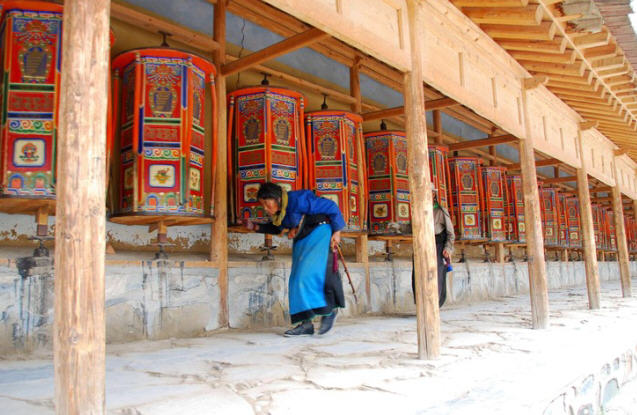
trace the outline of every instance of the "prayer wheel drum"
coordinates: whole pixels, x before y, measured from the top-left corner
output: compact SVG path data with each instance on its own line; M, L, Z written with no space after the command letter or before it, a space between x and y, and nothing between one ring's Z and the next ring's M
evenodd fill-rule
M511 241L520 243L525 242L525 224L524 201L524 195L522 185L522 181L520 176L514 175L516 176L507 176L508 191L509 197L509 208L508 231L508 239Z
M477 158L465 157L453 157L448 159L450 175L450 184L451 188L450 195L451 214L455 229L457 240L479 240L483 239L483 231L481 213L481 205L480 194L481 190L480 160Z
M212 92L212 108L206 112L206 90L214 84L215 67L208 61L190 53L167 48L148 48L124 52L113 59L114 116L116 179L112 184L118 190L110 221L127 224L163 223L167 218L170 225L208 223L212 221L213 208L212 204L216 151L214 96ZM211 126L206 126L206 113L212 113ZM211 157L206 158L206 151L210 151Z
M367 188L369 192L369 233L376 235L411 234L410 195L408 175L407 142L405 132L399 131L387 131L383 130L364 134L365 138L367 154Z
M617 252L616 234L616 230L613 210L608 207L605 211L605 217L606 225L605 223L606 235L606 249L610 251Z
M305 116L309 157L308 175L309 179L309 185L318 195L334 201L339 207L346 223L345 231L359 232L367 229L366 223L367 197L366 187L367 177L364 156L362 128L362 119L359 115L344 111L323 110L309 113Z
M601 250L606 250L605 241L604 230L605 216L603 212L602 207L598 204L592 204L591 206L593 223L596 249Z
M509 201L505 167L487 166L481 168L483 188L483 222L484 236L491 241L498 242L503 242L508 240L507 229L506 224L508 216L509 206Z
M303 127L304 106L305 98L300 93L285 89L266 86L258 86L237 90L228 94L228 147L228 182L232 184L229 211L229 219L231 224L239 224L242 219L260 219L265 217L265 212L258 202L257 193L260 185L267 181L274 182L288 191L301 189L307 185L303 172L307 162L307 155L304 144Z
M448 186L449 169L447 161L448 147L437 145L428 145L430 175L432 183L434 184L438 198L438 201L441 206L450 211L449 203Z
M579 199L574 196L566 197L565 203L566 207L566 217L568 232L569 248L582 248L581 224L580 215Z
M558 203L557 206L559 222L559 243L561 247L566 248L570 248L570 240L568 228L566 204L566 200L568 195L562 192L557 192L557 199Z
M55 155L58 115L62 35L62 6L38 1L4 1L0 7L0 210L12 213L32 213L39 210L45 214L55 214L55 198L56 164Z
M559 223L558 202L557 190L553 188L540 188L540 195L542 218L542 222L545 246L552 247L559 247Z

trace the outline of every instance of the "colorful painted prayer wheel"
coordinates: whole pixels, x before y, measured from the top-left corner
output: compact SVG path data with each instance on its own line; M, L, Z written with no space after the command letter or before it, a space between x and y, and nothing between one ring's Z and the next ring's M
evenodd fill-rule
M580 214L579 199L574 196L566 197L565 203L566 209L566 217L568 232L569 248L582 248L582 240L581 225Z
M305 117L309 158L308 174L310 187L318 195L332 200L338 204L346 223L345 231L363 231L367 229L366 223L367 197L366 184L367 180L362 131L362 119L359 115L344 111L325 110L307 113Z
M507 176L509 200L508 240L516 242L525 242L525 228L524 195L522 187L522 181L520 176Z
M376 235L403 234L411 234L410 195L408 175L407 142L405 133L401 131L387 131L383 130L364 134L367 153L367 187L369 191L369 233Z
M557 207L559 223L558 222L559 242L560 246L564 248L570 248L570 242L567 219L566 202L568 196L565 192L557 191Z
M448 185L449 169L447 161L448 149L447 147L438 145L428 145L430 175L431 180L435 187L439 204L449 211L449 197L448 193L449 187Z
M605 227L606 231L606 249L612 251L617 251L616 234L616 230L614 217L614 213L612 209L605 209L606 223Z
M483 221L484 236L491 241L498 242L503 242L508 240L506 224L508 216L509 204L508 190L506 179L506 167L486 166L481 168L483 190L483 211L482 215Z
M540 194L542 213L542 221L545 246L552 247L559 247L559 222L558 205L559 203L557 193L558 193L557 189L551 188L540 188Z
M150 48L128 51L113 58L114 117L116 173L116 201L110 220L118 223L133 224L160 222L170 216L170 224L191 224L211 222L213 213L212 203L216 153L216 118L214 93L210 94L214 82L215 68L209 61L193 54L166 48ZM206 91L213 97L211 104L206 101ZM211 115L212 122L206 127L206 117Z
M601 206L597 204L592 204L591 206L593 223L596 248L597 249L601 250L605 249L604 224L605 222L605 216Z
M481 214L481 190L480 160L477 158L463 157L453 157L448 159L450 175L450 200L452 221L454 222L457 240L478 240L483 239L483 230Z
M306 185L303 172L307 162L303 130L304 103L305 99L300 93L285 89L266 86L259 86L237 90L228 94L228 137L228 182L232 184L229 211L231 224L239 224L242 219L263 219L266 214L258 202L257 195L260 184L268 181L276 183L288 191L303 189Z
M57 134L62 35L62 6L38 1L6 1L1 3L0 47L0 209L16 213L26 213L41 209L50 214L55 214L55 151Z

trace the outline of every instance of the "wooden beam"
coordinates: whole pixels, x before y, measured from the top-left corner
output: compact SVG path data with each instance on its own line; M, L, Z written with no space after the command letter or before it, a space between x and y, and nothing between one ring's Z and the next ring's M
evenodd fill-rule
M604 46L608 45L610 38L610 32L606 31L602 31L597 33L587 33L586 35L573 38L573 42L575 46L581 49L585 49Z
M617 250L617 257L619 264L620 278L621 282L622 294L624 298L628 298L632 295L630 270L628 250L623 210L623 203L619 186L613 186L611 191L612 197L612 207L614 215ZM621 177L615 161L614 165L615 173L615 177Z
M519 60L528 61L549 63L564 64L574 64L576 56L574 51L569 50L564 53L560 54L531 51L511 51L510 54L514 59Z
M362 114L363 120L366 121L371 121L375 120L400 116L404 115L404 105L399 107L394 107L366 113ZM450 98L440 98L442 99L431 100L426 102L425 105L427 111L440 109L460 105L459 103L454 100Z
M445 97L439 99L429 100L425 102L426 111L443 109L462 105L453 99Z
M531 134L530 119L528 112L527 91L522 91L522 107L524 119L525 131L527 139L520 140L519 147L522 182L523 186L526 236L528 263L532 325L534 329L540 329L547 328L549 324L549 312L547 282L540 204L540 199L537 180L534 150L533 144L530 138Z
M543 183L548 184L564 183L571 182L576 182L577 178L576 176L565 176L563 177L557 177L545 179L543 179Z
M564 37L556 37L552 40L548 41L536 41L530 42L526 40L504 39L498 39L497 42L501 47L507 50L524 51L541 52L546 53L561 54L566 51L567 41Z
M452 0L453 4L457 7L492 7L496 8L505 7L526 7L529 0Z
M519 63L525 67L528 71L539 72L549 74L561 74L573 76L583 76L586 68L583 61L580 61L573 64L559 64L539 62L527 61L520 60Z
M215 81L216 107L217 121L216 125L217 145L217 154L216 171L214 175L214 212L215 220L211 232L211 261L218 263L218 281L220 301L218 323L221 328L229 326L228 287L228 224L227 171L228 167L227 160L227 108L225 104L227 98L226 77L218 73ZM218 1L214 6L214 17L213 36L220 46L214 53L214 61L218 69L222 68L226 61L226 1Z
M544 167L549 166L558 165L562 163L560 160L553 158L549 158L551 159L540 160L536 160L535 165L536 163L536 167ZM505 166L510 170L519 170L520 168L520 163L514 163L516 164L512 164Z
M245 70L253 66L275 58L329 37L327 33L315 28L313 28L293 36L282 41L246 56L233 62L224 65L221 69L222 75L227 76L240 71Z
M528 90L530 89L534 89L540 86L541 85L545 85L549 82L549 77L545 75L539 75L531 78L527 78L523 79L523 85L524 89Z
M456 151L469 149L473 148L490 146L509 143L518 141L519 139L515 136L511 134L505 134L507 135L486 138L477 140L470 140L452 144L448 147L450 151Z
M60 115L56 155L58 169L57 182L55 246L54 323L53 332L55 408L56 414L105 414L105 351L104 284L105 270L105 153L108 98L110 41L110 0L65 0L64 7L61 66Z
M579 127L580 130L582 131L586 131L590 129L597 128L598 128L599 124L599 122L597 121L583 121L585 122L580 122Z
M498 8L486 7L463 7L462 10L465 15L478 24L498 24L528 26L537 26L542 21L543 11L538 4L522 7L502 7Z
M406 131L408 142L409 183L412 203L412 221L417 321L418 355L420 359L434 359L440 355L440 320L438 303L437 270L437 259L433 227L427 221L433 217L433 204L432 195L429 185L431 181L428 164L427 131L425 112L422 62L423 40L417 29L426 24L426 19L417 0L406 0L409 32L412 69L405 76L405 113L407 117Z
M614 156L617 157L621 156L627 153L628 151L628 150L624 148L622 149L615 149L614 152Z
M498 25L500 24L484 24L480 25L481 29L491 37L497 40L499 39L518 39L531 40L550 41L554 39L557 28L554 22L543 22L536 26Z

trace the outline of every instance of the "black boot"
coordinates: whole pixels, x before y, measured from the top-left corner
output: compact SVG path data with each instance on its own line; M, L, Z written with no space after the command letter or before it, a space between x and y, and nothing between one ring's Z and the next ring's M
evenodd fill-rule
M331 314L322 317L321 320L321 324L319 329L318 332L319 335L323 335L330 331L333 326L334 321L335 321L338 309L334 309Z
M308 320L301 323L295 327L283 333L285 337L302 336L314 335L314 327L311 321Z

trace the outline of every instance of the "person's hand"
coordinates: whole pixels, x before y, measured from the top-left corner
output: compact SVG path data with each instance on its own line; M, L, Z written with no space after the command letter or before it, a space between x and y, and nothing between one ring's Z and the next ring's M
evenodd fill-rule
M256 229L256 224L249 219L243 219L242 222L245 228L246 228L251 231L257 230Z
M450 258L450 253L447 249L443 249L442 253L443 257L449 260Z
M341 238L341 232L339 231L333 233L331 238L330 245L332 251L336 251L339 244L340 244Z
M289 230L287 234L288 239L294 239L298 232L298 228L293 228Z

